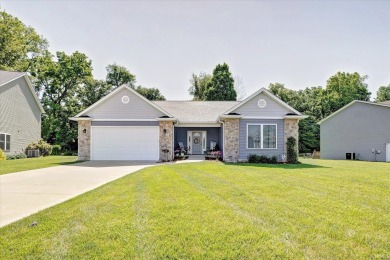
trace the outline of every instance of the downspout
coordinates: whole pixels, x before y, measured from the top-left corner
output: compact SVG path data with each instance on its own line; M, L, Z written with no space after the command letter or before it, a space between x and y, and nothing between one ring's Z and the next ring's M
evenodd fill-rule
M223 147L222 151L223 155L223 161L225 161L225 141L224 126L224 122L219 119L218 122L222 124L222 131L223 143Z
M177 125L177 122L173 122L173 129L172 133L173 131L172 146L172 155L171 160L173 160L175 155L174 151L175 153L175 125Z

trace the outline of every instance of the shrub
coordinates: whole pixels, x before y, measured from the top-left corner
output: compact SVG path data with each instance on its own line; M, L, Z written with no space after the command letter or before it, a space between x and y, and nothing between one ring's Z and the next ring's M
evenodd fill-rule
M248 157L248 162L251 163L259 163L274 164L278 163L277 156L274 155L269 157L270 156L265 155L249 154Z
M60 145L53 145L52 148L52 154L55 155L60 155L61 147Z
M277 164L278 162L277 156L274 155L269 158L269 163L272 164Z
M10 155L7 157L7 161L8 160L23 159L28 157L27 156L25 153L16 153L14 155Z
M0 161L4 160L8 159L7 158L6 154L1 150L3 149L0 149Z
M34 142L28 145L26 149L26 154L28 150L34 150L38 149L40 151L40 155L45 156L49 156L52 152L53 146L49 144L42 139L41 139L36 143Z
M295 164L299 163L298 159L297 150L297 143L295 138L293 137L289 137L287 140L287 162L290 163Z
M259 155L255 154L249 154L248 157L248 162L251 163L259 163L260 161L259 157L260 157Z

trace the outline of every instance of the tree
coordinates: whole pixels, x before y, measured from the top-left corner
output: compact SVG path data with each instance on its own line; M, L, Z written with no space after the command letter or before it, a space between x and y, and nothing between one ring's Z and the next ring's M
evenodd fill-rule
M148 88L140 86L138 86L135 90L140 94L145 97L149 100L166 100L164 96L160 93L159 89L155 88Z
M320 87L307 88L304 90L292 90L285 88L283 84L279 83L273 83L275 84L270 84L269 89L272 93L300 112L309 116L309 118L299 121L299 141L298 145L299 151L307 153L320 148L320 129L317 123L319 120L323 118L323 109L322 104L324 97L324 90Z
M378 89L377 93L376 102L381 102L390 100L390 84L387 86L382 86Z
M215 67L211 81L208 84L207 89L205 93L206 100L232 101L235 101L237 97L237 94L234 88L234 80L230 71L229 70L229 66L225 63L219 64Z
M88 107L96 102L111 92L113 87L103 80L96 80L92 78L88 78L80 89L78 94L78 98L83 108L84 109Z
M0 69L5 70L25 71L32 72L35 70L34 65L38 57L47 55L48 41L41 36L39 36L33 28L25 25L17 18L0 10Z
M37 75L36 88L42 94L41 102L46 112L42 118L42 137L50 143L54 144L58 144L68 150L77 150L77 125L69 120L68 118L78 113L82 110L82 103L79 99L81 91L80 89L92 75L92 69L91 62L84 53L75 52L71 55L67 55L63 52L56 52L56 61L51 57L44 57L38 60L39 64L39 69Z
M356 72L352 73L338 72L337 74L331 77L327 80L326 93L327 101L326 114L328 115L336 111L354 100L369 101L371 93L368 90L367 84L364 81L369 77L365 76L360 76L360 74Z
M205 94L207 89L208 84L211 82L212 76L203 72L202 71L199 75L193 74L192 73L192 78L190 79L190 83L189 94L193 96L193 100L198 100L203 101L201 100L206 100Z
M118 87L124 84L126 84L133 88L135 87L136 78L135 75L131 74L128 69L123 66L118 65L114 63L114 64L109 65L106 67L107 73L106 79L107 83L115 87Z
M234 78L234 88L237 94L237 100L240 101L244 100L246 95L246 92L244 86L243 80L241 76L237 75Z

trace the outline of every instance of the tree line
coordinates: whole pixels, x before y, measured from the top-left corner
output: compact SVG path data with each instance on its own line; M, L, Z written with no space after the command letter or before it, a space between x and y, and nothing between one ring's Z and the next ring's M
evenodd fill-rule
M157 88L148 88L136 84L136 76L123 66L114 63L106 66L106 80L96 80L92 74L92 61L84 54L77 51L71 54L59 51L52 55L48 49L49 44L47 40L36 32L34 28L25 25L17 18L0 9L0 69L11 71L25 71L29 73L32 82L46 112L42 117L42 138L50 143L60 145L67 151L77 151L77 124L67 119L75 115L100 99L122 84L126 84L150 100L166 100ZM371 95L365 82L368 76L363 76L358 73L351 73L339 72L328 79L326 87L309 87L303 90L290 90L280 83L273 83L268 86L269 90L285 102L299 111L310 117L300 121L300 131L299 148L300 152L311 152L319 149L320 132L317 122L354 100L362 100L369 101ZM207 73L192 74L188 91L193 100L218 100L229 101L242 100L245 95L242 78L238 76L234 78L227 63L217 64L211 75ZM377 93L376 103L390 99L390 84L386 86L381 86Z
M27 26L17 18L0 9L0 70L28 72L37 94L46 112L42 116L42 138L52 144L59 144L65 151L77 151L77 124L67 119L75 115L100 99L122 84L126 84L150 100L166 100L157 88L147 88L136 84L136 76L126 68L117 64L111 64L106 66L106 80L100 80L94 79L92 73L92 61L84 54L77 51L71 54L59 51L53 54L48 50L49 44L47 40L36 32L34 28Z

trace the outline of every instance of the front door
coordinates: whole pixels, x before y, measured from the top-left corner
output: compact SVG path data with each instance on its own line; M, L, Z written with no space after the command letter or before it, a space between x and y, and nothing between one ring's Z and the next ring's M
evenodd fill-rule
M390 162L390 143L387 143L386 146L386 161L389 162Z
M202 133L201 131L199 132L192 132L192 154L202 154Z

